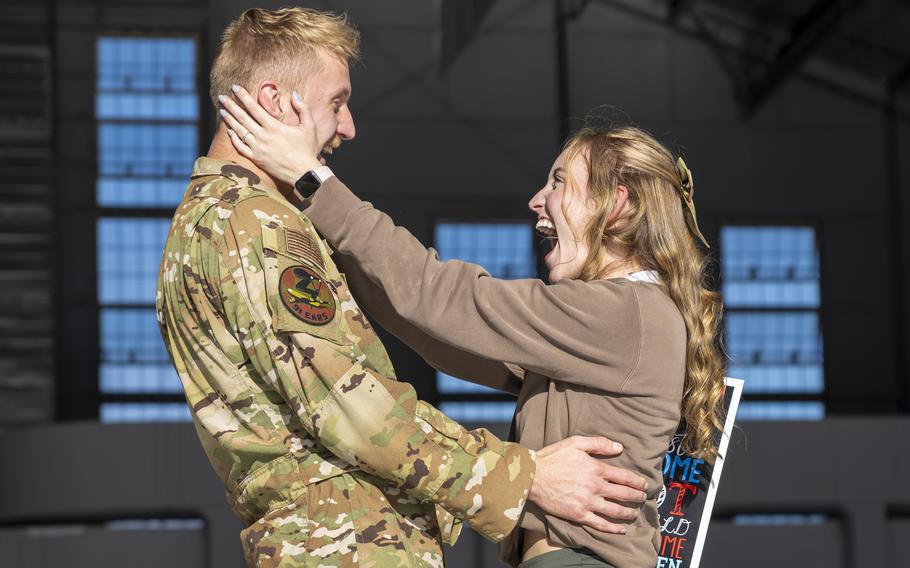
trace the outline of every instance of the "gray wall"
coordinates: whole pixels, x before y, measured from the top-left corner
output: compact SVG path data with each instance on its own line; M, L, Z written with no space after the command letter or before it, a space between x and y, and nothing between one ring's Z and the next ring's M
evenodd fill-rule
M219 483L201 449L190 425L137 425L103 426L91 422L35 428L0 437L0 456L16 456L16 467L0 468L0 568L69 568L121 566L127 557L131 566L238 567L243 565L239 544L240 523L231 515ZM741 568L822 566L864 568L908 566L910 559L906 543L910 536L910 449L908 419L837 418L815 423L746 423L733 435L718 490L714 516L709 528L702 566L706 568L736 566ZM446 550L448 566L497 567L496 547L466 529L455 548ZM198 530L112 530L109 520L194 518L204 520ZM783 526L750 526L731 523L734 514L799 514L820 516L814 524Z

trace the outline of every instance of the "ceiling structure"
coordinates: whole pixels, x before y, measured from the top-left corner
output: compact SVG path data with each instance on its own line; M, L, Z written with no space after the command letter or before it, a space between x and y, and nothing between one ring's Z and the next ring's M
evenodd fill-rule
M666 25L678 33L698 39L708 44L728 74L743 117L748 119L791 78L796 75L863 103L891 109L897 116L909 121L910 65L910 0L554 0L558 33L565 34L565 26L583 16L590 3L601 3L655 23ZM469 42L495 0L443 0L442 18L443 48L442 69L446 68Z

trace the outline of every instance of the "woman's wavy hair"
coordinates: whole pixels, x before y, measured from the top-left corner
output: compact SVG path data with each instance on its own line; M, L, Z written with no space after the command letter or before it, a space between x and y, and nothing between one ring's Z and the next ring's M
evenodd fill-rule
M581 234L590 252L580 277L584 281L599 278L611 268L607 255L608 245L614 254L616 250L627 251L627 256L615 263L636 261L644 270L656 270L668 287L670 296L682 314L687 332L686 373L680 416L687 427L682 449L713 464L717 454L714 430L722 430L725 359L719 336L723 310L720 294L709 288L707 271L709 260L687 227L683 201L680 194L683 181L673 155L648 133L634 127L584 126L565 142L566 164L577 158L584 159L588 172L588 197L594 213ZM619 184L628 188L628 199L622 223L608 221L614 205Z

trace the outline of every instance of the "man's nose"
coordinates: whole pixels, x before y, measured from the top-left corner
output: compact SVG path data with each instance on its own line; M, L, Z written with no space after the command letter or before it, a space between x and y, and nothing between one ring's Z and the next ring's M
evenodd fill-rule
M346 105L344 106L340 114L338 125L336 129L338 136L345 140L350 140L355 137L356 131L352 114Z

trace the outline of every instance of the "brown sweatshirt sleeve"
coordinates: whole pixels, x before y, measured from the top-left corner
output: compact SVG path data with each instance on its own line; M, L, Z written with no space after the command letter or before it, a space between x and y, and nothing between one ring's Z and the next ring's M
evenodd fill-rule
M452 346L431 336L399 315L394 309L390 300L384 290L365 275L353 257L337 253L333 257L338 267L344 274L352 294L362 309L386 330L394 335L424 359L433 368L453 376L478 384L517 395L521 387L522 373L517 370L508 368L503 362L483 358Z
M460 350L485 358L518 366L554 379L621 393L637 365L641 340L640 310L634 287L626 280L601 280L590 282L567 280L548 285L537 279L503 280L493 278L480 266L455 260L442 263L433 249L427 249L405 229L395 226L389 217L355 196L338 178L330 178L308 202L305 212L317 229L341 254L353 256L365 276L381 287L395 312L426 334Z

